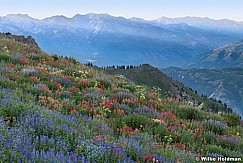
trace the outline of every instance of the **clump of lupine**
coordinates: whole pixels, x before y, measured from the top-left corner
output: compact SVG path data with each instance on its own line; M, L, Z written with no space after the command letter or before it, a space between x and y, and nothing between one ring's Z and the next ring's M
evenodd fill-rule
M225 156L238 157L242 156L243 142L242 136L243 132L242 123L237 115L233 114L217 115L203 111L197 108L183 105L170 98L163 98L159 93L159 88L150 89L145 86L138 86L128 81L125 77L120 75L110 76L78 63L75 59L53 55L49 55L39 50L11 40L0 38L0 140L0 160L7 162L131 162L195 162L195 156Z

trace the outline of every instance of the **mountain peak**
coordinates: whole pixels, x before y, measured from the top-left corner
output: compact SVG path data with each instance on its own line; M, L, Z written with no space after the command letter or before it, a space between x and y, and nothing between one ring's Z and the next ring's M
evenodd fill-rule
M47 22L52 23L56 24L54 23L59 24L64 24L66 23L62 23L67 21L71 19L67 17L62 15L57 15L55 16L54 16L42 19L42 21L49 21Z
M83 14L85 15L79 14L77 14L72 17L72 18L76 19L75 18L83 17L87 17L91 18L96 17L114 17L106 13L99 13L101 14L95 13L89 13L87 14Z
M55 18L70 19L69 18L63 15L56 15L54 16L48 18ZM47 18L45 18L45 19L49 19Z
M33 18L27 14L9 14L4 17L11 20L34 20L34 18Z

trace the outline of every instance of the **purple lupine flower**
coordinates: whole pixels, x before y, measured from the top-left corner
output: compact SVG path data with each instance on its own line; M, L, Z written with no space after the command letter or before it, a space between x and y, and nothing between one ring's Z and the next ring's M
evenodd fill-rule
M226 136L218 136L217 140L216 138L217 142L224 141L230 142L236 144L234 145L240 146L240 143L237 138L231 137L232 136L228 136L224 135Z
M8 73L8 72L10 69L6 67L1 67L0 65L0 73Z
M94 92L84 94L84 96L94 98L98 98L101 93L98 91L92 91Z
M130 98L135 98L137 97L133 94L129 92L120 91L115 94L115 96L119 96L117 97L121 99Z
M208 120L207 119L207 123L209 123L213 125L216 125L224 129L227 129L228 128L227 124L226 124L221 121L211 120L212 119Z
M33 60L37 60L41 58L41 55L39 54L32 54L31 57Z
M69 96L73 95L72 94L72 92L66 91L62 91L61 90L60 95Z
M118 104L114 105L118 108L120 108L126 111L130 111L132 109L129 105L125 104L116 103Z
M20 54L14 54L16 55L11 55L10 58L11 60L20 61L22 57Z
M209 157L226 157L224 155L216 153L211 153L210 152Z
M32 75L43 74L41 72L34 69L30 69L29 68L25 69L22 69L21 72L28 75L31 74Z
M71 80L70 80L66 78L60 78L59 77L58 82L66 87L71 87L72 85L72 84Z
M47 85L43 83L41 84L34 84L32 87L34 88L41 89L45 87Z
M156 110L151 108L147 106L140 106L142 107L135 108L133 112L133 114L145 115L150 117L157 118L161 116L161 113L157 112Z

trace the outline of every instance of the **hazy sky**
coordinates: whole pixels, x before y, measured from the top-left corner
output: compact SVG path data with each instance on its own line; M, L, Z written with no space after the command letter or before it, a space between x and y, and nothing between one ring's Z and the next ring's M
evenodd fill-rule
M172 17L196 16L201 17L207 17L215 19L230 19L239 21L243 21L243 0L0 0L0 16L4 16L8 14L17 14L15 13L27 14L35 18L41 19L47 17L55 15L64 15L68 17L71 17L78 13L80 14L95 13L107 13L114 16L122 16L127 18L134 17L138 17L143 18L148 20L155 19L163 16Z

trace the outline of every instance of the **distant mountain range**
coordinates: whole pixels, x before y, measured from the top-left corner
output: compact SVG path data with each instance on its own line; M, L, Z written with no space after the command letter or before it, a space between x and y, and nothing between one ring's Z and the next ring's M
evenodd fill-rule
M171 68L162 69L163 72L174 79L197 91L197 93L205 95L211 98L216 99L222 101L222 103L226 103L228 106L232 108L243 117L243 80L243 68L237 68L219 69L221 70L213 69L189 69Z
M240 67L238 68L243 68L243 39L242 41L233 43L225 46L223 47L217 48L212 51L202 60L200 62L196 63L195 67L206 68L210 68L210 69L214 68L218 69L225 68L235 68Z
M203 18L199 17L192 17L188 16L186 17L174 18L162 17L158 19L153 21L154 22L158 24L178 24L183 23L187 24L191 26L197 27L202 29L218 31L225 32L233 32L242 33L243 31L243 20L242 22L238 22L226 19L218 20L211 19L207 17Z
M143 63L148 63L156 67L161 68L171 66L188 67L204 58L213 49L230 43L234 41L240 41L243 37L243 27L242 23L229 20L213 20L206 18L193 18L189 17L177 19L162 18L152 21L147 21L142 19L136 18L127 19L122 17L114 17L107 14L96 14L76 15L72 18L68 18L64 16L55 16L41 20L32 18L27 15L15 14L17 15L8 15L0 18L0 32L8 32L27 36L30 35L34 37L42 49L50 53L54 53L67 56L71 56L83 62L92 62L97 65L101 66L105 65L128 64L137 65Z

